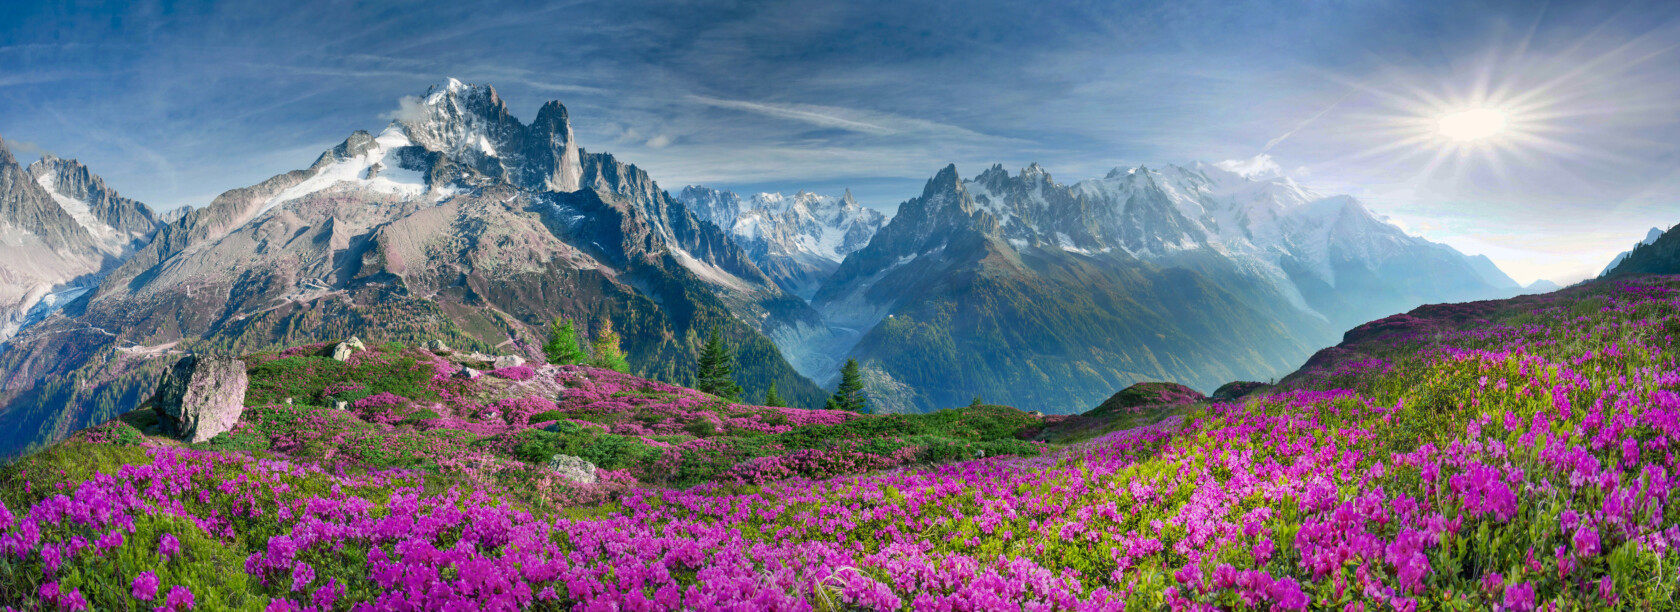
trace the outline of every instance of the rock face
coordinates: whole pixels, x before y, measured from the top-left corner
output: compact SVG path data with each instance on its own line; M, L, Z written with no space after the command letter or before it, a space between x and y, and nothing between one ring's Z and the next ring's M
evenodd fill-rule
M0 139L0 343L88 292L103 273L151 239L156 227L149 209L139 202L120 197L81 164L48 156L24 169Z
M494 368L498 369L521 366L525 364L525 359L521 357L513 355L504 355L495 357L493 362Z
M595 466L590 462L575 456L557 454L553 456L548 464L548 468L563 478L581 484L595 484L598 479Z
M160 383L157 403L166 432L184 441L192 443L204 442L231 428L241 416L248 382L245 362L231 358L190 356L176 363L163 377Z

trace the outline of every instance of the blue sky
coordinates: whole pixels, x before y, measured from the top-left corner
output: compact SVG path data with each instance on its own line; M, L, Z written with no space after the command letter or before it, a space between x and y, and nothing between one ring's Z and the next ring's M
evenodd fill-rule
M644 166L667 190L698 183L740 190L851 190L866 204L891 211L947 162L969 176L996 162L1015 169L1038 161L1064 182L1097 176L1116 166L1244 159L1265 154L1296 179L1325 193L1350 193L1419 234L1492 257L1517 279L1575 280L1591 274L1650 227L1680 220L1680 2L1187 1L1183 2L613 2L596 3L320 2L5 3L0 12L0 131L26 161L43 151L83 160L121 191L163 209L206 202L222 191L302 167L355 129L379 129L403 98L449 77L494 85L524 120L549 98L566 103L582 145ZM1451 148L1431 136L1437 116L1468 105L1509 107L1509 134L1478 147Z

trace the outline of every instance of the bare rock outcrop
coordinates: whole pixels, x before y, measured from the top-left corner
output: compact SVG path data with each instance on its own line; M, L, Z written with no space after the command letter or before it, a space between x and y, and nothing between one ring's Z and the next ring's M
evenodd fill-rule
M183 358L162 376L157 397L157 405L165 432L189 443L204 442L232 428L242 414L248 382L245 362L233 358L200 356Z
M595 484L598 479L595 465L588 461L576 456L557 454L550 459L547 468L563 478L581 484Z

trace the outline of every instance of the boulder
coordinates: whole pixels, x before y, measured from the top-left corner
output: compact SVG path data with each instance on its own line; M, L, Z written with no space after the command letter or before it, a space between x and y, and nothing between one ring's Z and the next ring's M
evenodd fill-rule
M248 380L245 363L234 358L195 356L183 358L162 376L157 395L157 405L164 432L190 443L204 442L232 428L242 415Z
M348 410L349 404L347 401L337 400L333 402L333 409L343 411Z
M1038 418L1042 418L1046 415L1041 411L1029 411L1027 414L1030 416Z
M332 357L335 361L345 362L355 351L366 351L366 346L357 336L353 336L348 339L339 343L334 347Z
M587 460L574 456L557 454L552 457L547 467L561 477L580 484L595 484L598 479L595 466Z
M520 366L524 365L526 360L522 357L511 355L504 355L495 357L493 364L493 368L498 369Z
M435 353L447 353L452 351L442 340L434 339L425 343L424 348Z
M475 379L481 376L481 372L470 367L463 366L458 372L453 375L456 378L471 379Z

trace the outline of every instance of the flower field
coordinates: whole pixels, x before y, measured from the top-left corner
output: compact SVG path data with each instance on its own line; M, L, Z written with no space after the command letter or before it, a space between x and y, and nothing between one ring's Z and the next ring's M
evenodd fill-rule
M147 437L126 420L97 428L0 472L0 598L19 609L384 610L1496 610L1675 609L1680 570L1676 445L1680 443L1680 281L1652 277L1392 322L1366 330L1268 395L1174 411L1164 419L1061 447L1014 439L1034 418L987 406L915 417L876 417L723 404L692 391L601 371L545 367L460 382L423 353L392 348L337 367L282 353L257 365L245 423L228 438L192 448ZM579 486L548 480L531 462L551 451L597 452L604 481ZM286 369L285 389L260 372ZM322 410L327 401L347 401L349 411Z

